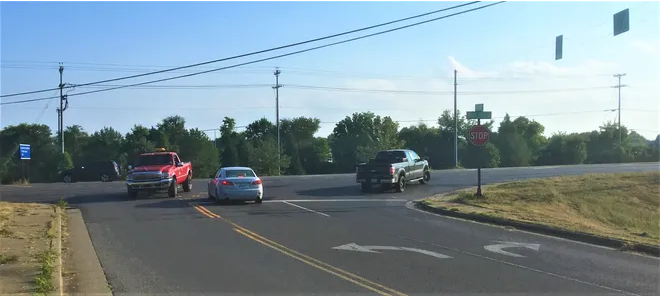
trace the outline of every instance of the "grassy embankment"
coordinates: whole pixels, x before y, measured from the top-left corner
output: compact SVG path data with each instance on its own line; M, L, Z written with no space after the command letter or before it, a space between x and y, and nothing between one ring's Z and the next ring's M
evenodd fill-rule
M653 245L660 245L660 172L648 172L644 173L596 174L538 179L483 186L484 198L475 198L475 188L459 191L455 193L431 197L424 200L425 204L433 207L467 213L472 213L507 219L551 226L563 229L619 239L631 242Z

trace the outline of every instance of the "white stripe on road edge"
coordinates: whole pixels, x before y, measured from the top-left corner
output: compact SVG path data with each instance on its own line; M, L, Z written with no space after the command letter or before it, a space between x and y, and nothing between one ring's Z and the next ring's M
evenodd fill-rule
M330 217L329 215L319 212L294 204L290 203L286 201L283 201L281 202L304 210L318 214L328 217Z

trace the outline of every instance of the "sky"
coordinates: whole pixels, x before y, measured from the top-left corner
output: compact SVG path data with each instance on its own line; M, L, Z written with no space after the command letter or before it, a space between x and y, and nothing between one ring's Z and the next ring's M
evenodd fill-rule
M281 118L315 117L323 121L318 136L330 135L336 122L355 112L369 111L398 120L403 127L423 122L432 125L445 109L453 110L453 70L458 70L457 105L463 115L481 102L499 123L505 114L530 117L545 126L545 134L589 131L617 118L618 95L616 74L627 73L622 79L622 124L653 140L659 132L660 74L660 2L511 2L356 41L227 70L158 83L159 87L136 87L70 97L64 125L78 124L91 133L106 126L127 133L136 124L151 127L168 115L183 115L189 128L199 127L213 137L225 116L234 117L240 127L262 117L275 121L274 68L281 69L279 96ZM461 4L467 2L0 2L0 95L58 87L58 62L63 62L65 84L78 84L148 72L247 53L373 25ZM22 123L43 123L57 130L57 99L0 106L0 127ZM273 56L362 35L358 33L289 49L157 75L107 83L111 85L130 84L216 68ZM613 37L612 14L630 8L630 31ZM44 93L0 98L0 103L56 96L56 90ZM463 8L373 30L370 33L464 10ZM555 60L555 37L564 35L563 59ZM104 88L97 85L64 90L71 94Z

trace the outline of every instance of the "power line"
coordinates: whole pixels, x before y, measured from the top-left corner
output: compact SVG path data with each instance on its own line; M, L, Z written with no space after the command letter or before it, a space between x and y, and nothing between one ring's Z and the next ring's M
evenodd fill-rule
M130 79L158 74L194 67L215 63L241 58L288 48L333 38L385 26L442 12L478 3L481 1L474 1L467 3L458 5L438 10L405 18L353 30L309 40L286 45L239 55L184 66L140 74L111 79L104 80L83 84L78 86L105 83L115 81ZM0 95L0 98L37 93L54 90L56 89L48 89L44 90L4 95ZM433 19L422 22L412 24L384 32L384 33L423 24L437 19ZM479 9L491 6L505 2L504 0L496 3L477 8ZM476 9L456 13L459 14L471 11Z
M375 89L365 89L325 86L298 85L287 85L288 88L301 89L333 91L350 92L366 92L387 93L410 94L450 95L454 92L450 91L437 91L415 90L397 90ZM489 91L459 92L459 94L466 95L501 94L534 93L550 93L561 92L584 91L607 89L611 89L611 86L598 86L596 87L560 88L556 89L528 90L505 90ZM141 89L212 89L235 88L262 88L272 86L269 84L238 84L236 85L145 85L134 88ZM87 86L84 88L105 87L121 87L124 85L96 85L92 86Z
M342 92L377 93L406 94L428 95L432 96L441 95L452 95L453 91L436 91L414 90L395 90L373 89L365 89L323 86L299 85L287 85L287 87L292 89L315 90L333 91ZM502 94L552 93L569 92L586 91L607 89L611 89L610 85L601 87L590 87L568 88L549 89L537 90L514 90L480 91L457 92L461 95L479 95ZM265 84L247 84L245 85L197 85L179 86L157 85L149 85L134 87L138 89L216 89L240 87L258 87L263 88L271 85ZM106 87L113 86L120 87L121 85L96 85L93 87ZM93 88L89 86L87 88Z
M345 78L349 77L369 79L383 79L408 81L453 79L449 76L423 76L396 74L388 74L366 73L352 72L332 70L322 70L291 67L280 67L281 70L288 71L288 74L306 76L337 78ZM612 76L612 74L592 74L570 75L553 75L538 74L529 76L489 77L462 78L463 83L459 85L464 85L468 82L479 81L513 81L549 79L568 79L592 77L601 77ZM104 69L84 67L68 67L69 71L118 72L143 72L154 71L154 69L128 69L108 68ZM274 68L264 67L239 67L240 70L227 71L242 74L263 74L272 70ZM0 65L0 69L35 69L56 70L57 67ZM212 68L194 68L189 71L200 71L209 70ZM174 71L168 73L181 74L186 74L188 71ZM88 85L91 86L100 86L98 85Z

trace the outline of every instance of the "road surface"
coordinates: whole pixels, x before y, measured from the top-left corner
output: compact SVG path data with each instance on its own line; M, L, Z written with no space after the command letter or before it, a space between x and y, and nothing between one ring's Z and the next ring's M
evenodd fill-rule
M266 199L262 204L219 205L207 201L206 180L195 180L193 192L179 194L176 199L155 196L148 199L128 200L122 182L105 183L35 184L30 187L0 186L0 201L51 202L63 197L81 210L99 258L115 295L660 295L660 259L545 236L438 216L412 209L407 201L476 184L476 172L469 170L434 171L429 185L412 184L405 192L362 193L351 174L264 178ZM484 170L483 181L489 183L531 178L592 173L628 172L660 170L659 163L645 164L597 165L492 169Z

